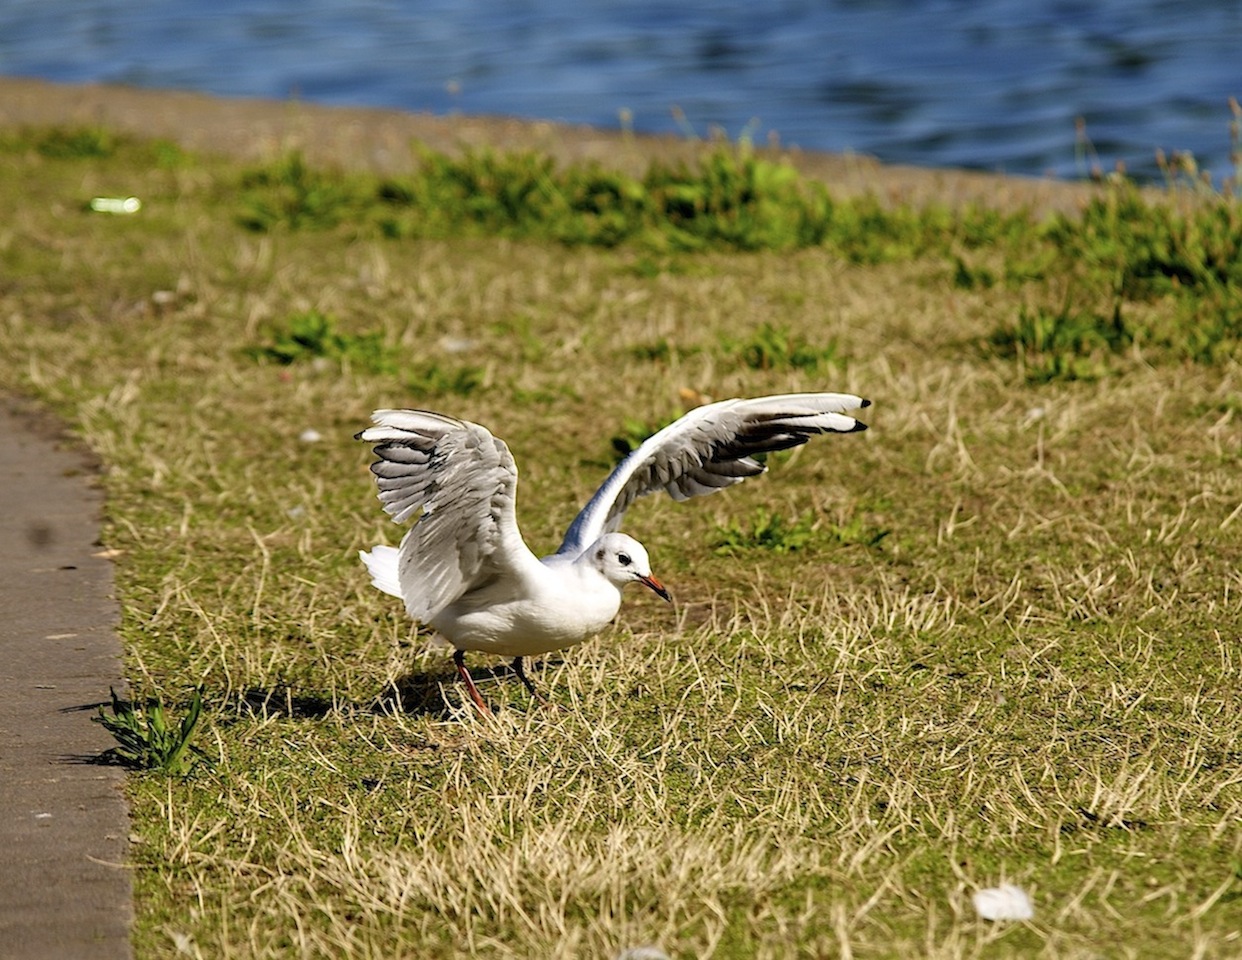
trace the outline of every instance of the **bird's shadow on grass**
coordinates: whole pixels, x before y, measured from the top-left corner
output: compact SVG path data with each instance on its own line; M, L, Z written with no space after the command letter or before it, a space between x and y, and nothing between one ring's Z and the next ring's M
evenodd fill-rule
M242 694L241 702L252 714L262 716L274 716L297 720L308 719L323 719L340 706L330 697L312 694L297 694L288 686L278 685L270 688L251 687Z
M440 670L432 672L412 672L396 679L377 697L372 706L373 712L387 714L397 712L411 716L421 716L444 720L452 718L469 700L464 686L454 670ZM505 708L509 704L511 691L504 686L513 684L523 699L527 695L510 663L500 663L489 666L470 666L470 674L493 710ZM530 671L538 678L544 668L560 664L560 659L531 665Z
M242 693L241 702L244 710L252 716L296 720L322 720L336 712L386 714L398 712L410 715L448 719L454 711L445 700L444 688L451 688L457 679L454 673L442 672L409 674L396 680L371 700L361 701L335 699L321 694L299 694L292 687L281 684L271 687L253 687Z
M442 720L449 719L454 711L446 699L447 688L451 688L456 676L443 671L410 673L394 679L370 704L371 711L376 714L389 715L396 713Z
M316 694L298 694L290 686L278 685L270 688L256 687L246 690L241 699L244 710L252 716L293 720L321 720L336 712L360 714L390 714L398 712L414 715L423 715L447 719L451 713L442 693L443 686L451 686L454 677L445 673L432 674L412 674L397 680L370 701L343 700Z
M372 706L373 712L385 714L396 712L411 716L420 716L443 720L449 719L460 710L460 703L467 702L465 688L454 670L429 672L412 672L397 678L376 699ZM500 664L489 667L474 667L469 671L476 683L492 680L503 682L513 674L507 665Z

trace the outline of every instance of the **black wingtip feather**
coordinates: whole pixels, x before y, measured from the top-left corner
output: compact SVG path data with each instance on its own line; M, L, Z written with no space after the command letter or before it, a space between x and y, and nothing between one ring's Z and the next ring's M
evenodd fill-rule
M871 401L868 399L862 399L860 404L860 408L865 408L871 406Z
M864 431L868 429L868 425L860 421L855 421L854 425L849 432L859 432Z

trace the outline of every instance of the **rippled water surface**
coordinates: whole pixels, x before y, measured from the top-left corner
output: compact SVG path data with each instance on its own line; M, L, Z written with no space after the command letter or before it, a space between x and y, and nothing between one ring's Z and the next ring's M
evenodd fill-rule
M1219 178L1231 171L1228 97L1242 97L1242 4L1234 0L1062 0L795 0L764 2L565 0L354 0L8 0L0 5L0 74L185 88L226 95L302 98L325 103L548 118L616 127L625 111L638 131L706 133L715 125L732 137L770 138L812 149L866 152L890 161L1072 177L1086 172L1074 121L1082 116L1091 146L1106 169L1122 160L1133 173L1153 175L1155 150L1191 152Z

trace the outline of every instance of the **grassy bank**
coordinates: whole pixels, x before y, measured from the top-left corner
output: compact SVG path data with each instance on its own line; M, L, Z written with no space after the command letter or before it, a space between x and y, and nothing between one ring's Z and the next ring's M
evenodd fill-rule
M769 162L723 152L702 170L655 165L645 178L554 167L534 156L427 157L421 174L390 180L314 169L295 157L257 169L94 131L21 131L0 141L0 190L12 215L0 228L0 374L60 412L102 458L109 505L103 545L115 552L130 683L180 717L201 687L203 714L189 776L133 775L139 957L613 957L625 948L657 943L670 957L1226 957L1242 949L1242 417L1240 208L1227 202L1151 204L1119 185L1074 220L845 201ZM350 439L377 406L423 406L480 421L508 440L522 471L518 516L533 548L546 553L622 449L699 398L835 389L870 396L869 433L811 444L736 491L687 505L645 500L627 519L677 603L630 596L614 629L534 671L565 712L537 710L496 661L473 660L496 720L468 708L446 658L368 583L355 551L400 538L375 501L366 448ZM998 927L975 918L969 894L1004 880L1032 892L1035 920ZM141 198L135 215L92 212L93 196Z

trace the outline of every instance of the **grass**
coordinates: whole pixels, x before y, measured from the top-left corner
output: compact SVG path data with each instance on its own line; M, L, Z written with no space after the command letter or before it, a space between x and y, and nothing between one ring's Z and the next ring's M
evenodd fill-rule
M182 715L202 688L197 744L210 759L182 778L131 776L138 957L605 957L653 943L672 957L1231 957L1242 937L1242 449L1236 272L1228 238L1238 208L1225 202L1151 204L1124 186L1105 188L1079 221L823 201L834 213L816 242L736 243L738 183L769 177L778 205L818 190L774 172L711 170L687 194L716 225L663 220L643 182L641 229L613 223L605 243L580 240L603 215L498 224L497 205L544 204L497 160L465 160L476 194L434 194L444 206L425 232L399 203L388 213L409 227L382 229L380 182L304 167L274 185L227 161L109 136L23 131L0 141L0 187L13 213L0 230L0 376L62 414L106 464L104 546L114 551L130 688ZM380 511L356 432L376 406L429 405L488 424L509 442L522 470L519 517L533 547L547 552L606 470L612 434L635 441L696 393L717 397L827 388L870 396L866 434L827 438L771 460L769 475L686 506L651 497L632 510L626 529L644 541L676 605L634 594L608 633L533 668L564 712L536 710L520 687L475 657L475 672L499 716L486 721L467 707L448 660L368 583L355 551L400 536ZM1036 903L1031 923L990 925L974 916L970 894L1005 881L1024 887ZM720 529L752 534L778 519L813 536L803 549L715 551ZM84 203L94 196L140 196L139 215L91 214ZM334 209L332 215L245 223L264 197L268 209ZM772 359L757 363L742 345L762 342ZM573 171L571 183L607 181L606 173ZM525 157L530 180L556 171ZM434 182L457 183L437 158Z

